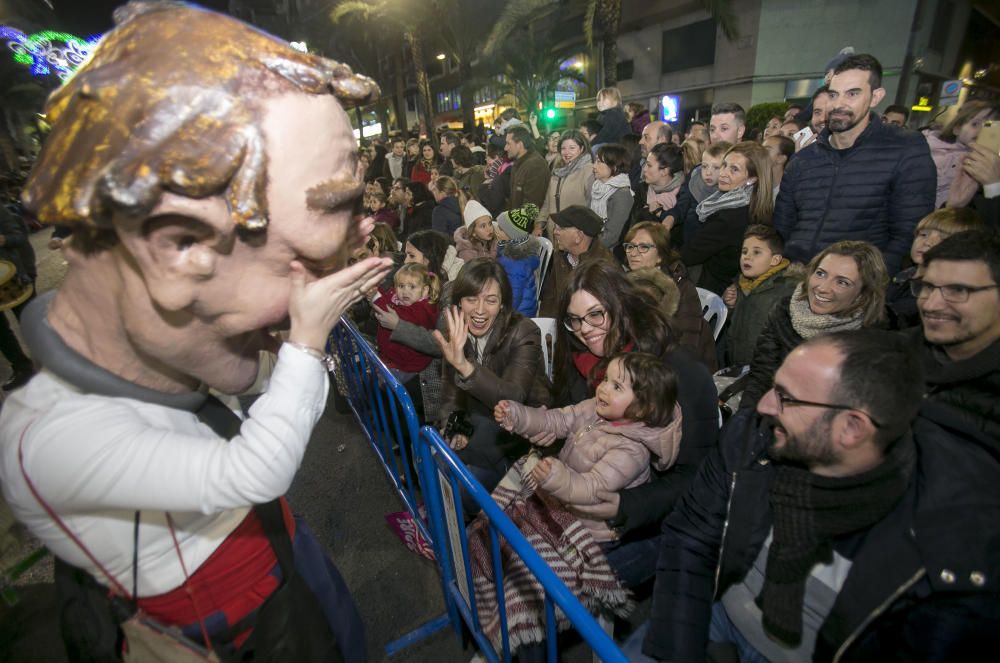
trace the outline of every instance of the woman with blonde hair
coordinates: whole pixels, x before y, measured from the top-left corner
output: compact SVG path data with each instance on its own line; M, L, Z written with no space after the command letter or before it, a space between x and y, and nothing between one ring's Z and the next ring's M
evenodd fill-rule
M437 203L433 210L431 228L448 236L452 237L456 231L464 226L463 214L467 201L466 196L454 178L446 176L441 176L431 182L428 189Z
M608 143L619 143L624 135L633 132L622 106L622 99L620 91L615 87L601 88L596 95L596 102L598 113L597 121L601 124L601 128L591 142L592 146L599 146Z
M685 178L689 177L692 170L702 164L702 157L706 147L706 143L698 138L692 137L685 140L681 145L684 166L683 167Z
M774 204L771 166L767 150L756 142L744 141L732 146L725 154L718 182L718 191L704 199L696 208L699 224L699 228L689 242L686 238L680 257L689 268L699 264L703 268L697 285L721 295L737 276L739 271L739 257L744 232L751 223L770 224Z
M740 404L740 408L755 407L758 401L772 386L775 373L788 354L804 340L832 332L886 326L886 286L889 279L886 266L880 250L866 241L846 240L830 245L810 261L803 279L792 294L775 305L758 339L745 389Z

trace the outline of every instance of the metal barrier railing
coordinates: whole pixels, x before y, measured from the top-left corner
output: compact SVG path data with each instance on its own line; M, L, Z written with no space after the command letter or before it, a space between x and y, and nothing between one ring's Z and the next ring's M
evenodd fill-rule
M415 409L405 388L393 377L355 326L345 317L331 334L331 348L336 354L349 404L384 466L386 472L423 535L432 545L448 612L386 646L389 656L451 624L458 637L464 639L466 626L483 655L491 662L510 662L512 654L507 627L501 555L501 538L520 558L543 587L547 660L557 661L557 629L556 610L557 606L596 654L607 663L628 663L626 658L614 642L542 558L432 426L418 427ZM475 603L475 591L460 495L464 490L487 517L491 559L499 612L501 640L499 655L483 630ZM426 505L426 517L419 508L422 500Z

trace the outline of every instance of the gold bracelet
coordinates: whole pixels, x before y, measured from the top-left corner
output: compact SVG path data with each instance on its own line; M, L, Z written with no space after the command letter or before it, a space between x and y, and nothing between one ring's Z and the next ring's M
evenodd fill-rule
M335 361L332 356L307 345L290 341L285 341L284 344L294 348L307 355L319 360L324 366L328 372L334 372Z

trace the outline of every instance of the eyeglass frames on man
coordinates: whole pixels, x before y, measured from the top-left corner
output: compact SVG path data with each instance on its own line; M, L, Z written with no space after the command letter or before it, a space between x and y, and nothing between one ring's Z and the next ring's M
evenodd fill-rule
M793 398L776 387L773 389L778 403L778 414L783 413L785 405L796 406L809 406L830 409L860 412L868 417L876 428L881 428L881 425L874 417L864 410L854 406L849 405L824 403Z
M589 312L582 317L567 314L563 324L566 329L572 332L577 332L581 330L585 321L590 327L595 328L599 327L604 324L606 317L606 311L602 310L595 310Z
M632 253L637 251L640 254L647 254L651 249L655 248L655 244L643 243L623 243L622 247L626 253Z
M909 282L911 292L916 299L924 299L930 297L934 290L940 290L943 299L950 303L963 303L967 302L971 294L991 289L998 288L998 283L984 286L972 286L961 284L952 284L936 285L919 278L912 278Z

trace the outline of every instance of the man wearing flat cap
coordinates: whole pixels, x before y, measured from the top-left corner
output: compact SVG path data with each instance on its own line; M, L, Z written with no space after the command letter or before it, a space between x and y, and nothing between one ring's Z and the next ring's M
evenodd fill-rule
M69 270L59 291L41 296L22 315L22 329L40 373L5 401L0 421L0 484L15 515L56 557L58 607L69 658L78 661L146 660L140 644L162 653L162 630L136 628L134 610L162 626L179 627L188 643L211 649L227 660L360 661L365 659L363 627L346 584L304 522L293 517L284 498L328 397L325 340L342 312L383 277L389 265L371 258L344 269L347 254L365 240L371 226L353 221L354 204L364 189L345 105L366 102L378 94L375 83L338 63L294 50L287 44L224 15L176 2L133 2L115 12L116 28L105 36L89 61L47 101L46 113L52 129L23 192L23 202L41 221L73 228L65 253ZM242 419L207 392L240 393L254 383L262 350L278 352L268 389ZM281 344L268 333L289 320L288 340Z
M559 297L566 287L573 269L585 260L605 260L616 265L613 255L597 240L603 228L603 220L587 206L573 205L553 214L549 217L553 223L552 232L554 243L554 255L543 286L539 311L540 317L555 317L557 313Z

